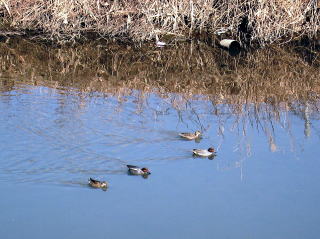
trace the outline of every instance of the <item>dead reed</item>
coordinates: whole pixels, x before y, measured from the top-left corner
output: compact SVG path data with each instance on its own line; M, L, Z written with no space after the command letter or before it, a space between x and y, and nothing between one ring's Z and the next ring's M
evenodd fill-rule
M86 38L92 33L96 34L101 37L113 38L140 42L166 36L170 36L174 38L191 38L203 34L210 38L217 30L225 29L232 35L243 41L248 40L258 42L262 45L274 42L284 42L298 38L302 35L307 35L311 37L318 36L320 23L318 2L314 0L244 0L238 1L220 0L139 0L35 0L1 0L0 5L0 12L2 29L28 30L39 33L42 38L58 41L62 43Z

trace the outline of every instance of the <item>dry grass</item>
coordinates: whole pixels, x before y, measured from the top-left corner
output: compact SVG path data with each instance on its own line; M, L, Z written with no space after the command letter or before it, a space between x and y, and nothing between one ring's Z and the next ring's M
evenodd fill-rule
M130 1L126 0L26 0L22 1L14 0L0 0L0 11L3 15L2 23L6 22L12 28L19 30L31 30L41 32L41 36L51 40L57 40L61 42L81 39L89 33L95 33L103 37L108 37L124 40L143 41L165 36L182 37L190 38L203 33L208 37L212 37L213 33L222 28L227 28L234 37L244 38L240 35L251 35L252 40L263 44L288 41L303 35L316 36L319 32L320 21L317 2L313 0L308 1L304 0L243 0L239 1L219 0L134 0ZM248 20L248 24L244 24L244 33L239 34L238 27L240 22L245 16Z

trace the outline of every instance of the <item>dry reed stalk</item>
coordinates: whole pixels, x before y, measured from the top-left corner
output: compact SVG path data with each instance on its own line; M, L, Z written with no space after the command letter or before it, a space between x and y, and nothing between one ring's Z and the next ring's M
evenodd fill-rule
M295 1L287 0L244 0L240 1L220 0L169 0L165 1L159 0L136 0L132 1L90 0L27 0L23 1L13 0L1 0L0 5L0 12L4 12L3 18L8 20L13 28L20 30L33 30L42 32L47 39L65 41L75 40L83 37L85 33L94 32L104 37L112 37L137 41L141 41L153 39L157 36L169 35L191 37L197 32L205 32L210 38L213 33L222 28L228 28L235 38L238 34L239 24L244 17L249 21L245 25L246 34L251 35L251 41L259 41L262 45L274 42L284 42L302 35L317 36L320 24L318 6L312 1L299 0ZM241 39L241 34L237 37Z

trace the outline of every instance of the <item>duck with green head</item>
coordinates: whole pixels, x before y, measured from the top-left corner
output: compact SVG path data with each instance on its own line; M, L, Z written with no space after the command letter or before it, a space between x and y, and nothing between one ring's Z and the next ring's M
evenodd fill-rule
M144 167L142 168L136 167L138 166L131 165L127 165L128 171L129 174L134 175L142 175L142 176L151 174L150 170L149 169Z
M214 155L215 151L213 147L210 147L210 148L206 150L207 149L193 149L192 151L194 155L204 157L209 157Z

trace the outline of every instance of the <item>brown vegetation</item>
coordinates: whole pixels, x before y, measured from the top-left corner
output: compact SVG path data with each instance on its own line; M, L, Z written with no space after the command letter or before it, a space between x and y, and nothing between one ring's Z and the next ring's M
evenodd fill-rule
M211 37L216 32L225 28L229 33L243 41L250 40L263 44L275 42L283 42L298 38L302 35L315 36L319 33L320 20L319 15L319 7L316 1L300 0L244 0L240 1L218 0L134 0L130 1L126 0L28 0L21 1L14 0L1 0L0 5L0 12L2 16L1 25L3 30L29 30L41 33L41 37L62 42L83 38L92 32L102 37L109 37L124 40L143 41L165 36L171 36L175 38L189 38L202 36Z
M221 103L239 104L248 103L281 102L318 99L320 92L320 59L319 53L313 52L308 52L309 59L304 58L303 51L299 48L289 50L272 47L236 57L229 56L227 52L218 49L214 49L202 44L194 44L180 43L169 48L160 49L148 44L138 48L112 44L98 43L86 44L71 48L52 48L25 40L12 39L0 44L0 59L2 63L0 70L1 78L15 78L23 83L53 87L73 87L85 92L96 92L117 94L137 90L147 93L181 93L188 99L201 94Z

